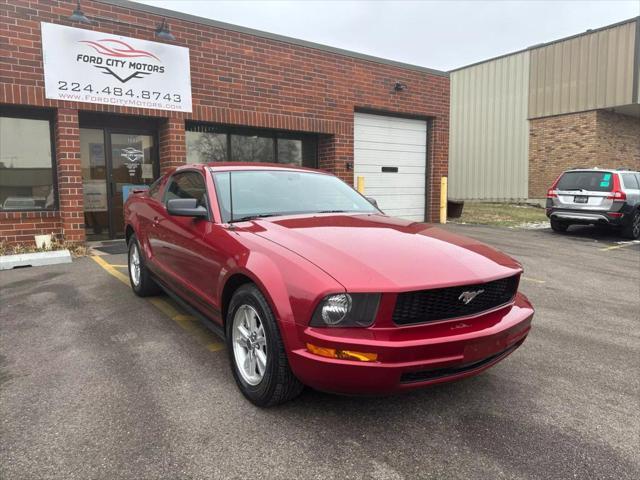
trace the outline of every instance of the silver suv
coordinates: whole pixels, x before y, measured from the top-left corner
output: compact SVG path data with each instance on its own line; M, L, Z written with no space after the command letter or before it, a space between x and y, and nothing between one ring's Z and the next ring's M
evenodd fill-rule
M640 172L623 169L575 169L564 172L547 192L546 213L550 220L551 228L557 232L565 232L571 224L591 224L604 225L617 228L625 238L636 239L640 238Z

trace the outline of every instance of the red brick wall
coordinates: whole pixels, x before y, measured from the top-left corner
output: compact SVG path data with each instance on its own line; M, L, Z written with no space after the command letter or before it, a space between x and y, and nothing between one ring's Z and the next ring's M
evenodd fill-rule
M58 108L54 127L56 158L58 174L57 182L62 234L65 241L72 242L80 242L85 240L84 223L82 178L80 154L79 123L77 110L72 109Z
M336 173L350 183L354 175L345 165L353 160L353 112L360 108L405 114L434 119L429 147L431 176L428 219L436 219L438 215L439 177L447 174L448 142L449 81L446 77L418 71L344 56L316 49L170 18L169 25L177 40L172 43L190 48L192 86L194 110L191 114L51 100L45 99L40 32L40 21L80 27L66 20L76 4L70 0L0 0L0 103L52 107L66 110L64 116L75 115L71 110L106 112L167 118L160 131L161 169L184 162L184 121L193 120L326 134L321 137L319 165ZM90 17L114 18L133 25L122 25L102 22L86 28L155 41L153 30L162 17L94 1L83 0L82 9ZM69 235L78 238L75 212L71 217L63 214L63 223ZM409 87L403 92L394 92L393 85L399 79ZM79 182L75 187L75 195L82 195ZM7 214L0 214L0 221L9 222ZM75 152L63 150L58 154L71 155Z
M529 198L543 198L557 177L565 170L578 167L583 168L597 167L604 168L627 167L640 170L640 119L605 111L595 110L530 120L529 153Z

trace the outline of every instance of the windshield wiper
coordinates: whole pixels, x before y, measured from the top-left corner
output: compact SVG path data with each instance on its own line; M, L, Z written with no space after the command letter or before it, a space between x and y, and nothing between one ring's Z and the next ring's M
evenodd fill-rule
M270 217L278 215L279 214L273 213L268 213L266 214L258 214L245 216L238 218L231 219L230 222L231 223L243 221L247 221L255 219L262 218Z

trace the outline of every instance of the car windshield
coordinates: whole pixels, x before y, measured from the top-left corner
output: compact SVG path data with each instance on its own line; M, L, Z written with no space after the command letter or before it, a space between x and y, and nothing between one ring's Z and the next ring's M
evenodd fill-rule
M608 192L612 190L613 180L611 172L597 171L576 171L564 173L557 184L556 189L566 191L587 191Z
M313 213L353 212L366 213L378 213L377 209L362 196L336 177L318 173L281 170L248 170L246 171L212 172L223 222L230 222L270 216Z

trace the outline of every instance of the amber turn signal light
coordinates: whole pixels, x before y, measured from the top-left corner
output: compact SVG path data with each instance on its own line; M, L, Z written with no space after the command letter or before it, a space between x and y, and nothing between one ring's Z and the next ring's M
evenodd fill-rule
M335 349L333 348L321 347L308 343L306 345L308 351L314 354L325 357L347 360L353 360L367 362L377 361L378 355L375 353L369 353Z

